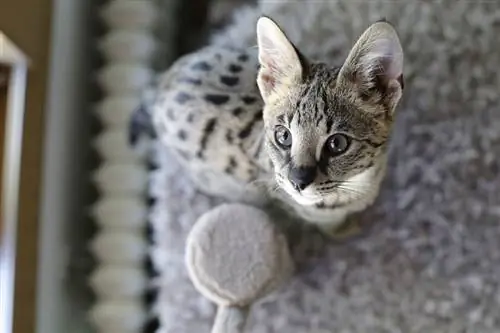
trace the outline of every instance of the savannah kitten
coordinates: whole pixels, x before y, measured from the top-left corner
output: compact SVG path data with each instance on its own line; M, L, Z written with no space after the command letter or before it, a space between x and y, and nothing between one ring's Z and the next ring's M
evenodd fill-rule
M395 109L402 94L403 84L403 52L396 32L388 22L378 22L370 26L356 42L342 66L336 67L312 61L290 42L278 26L269 18L261 17L257 24L258 56L247 50L209 46L180 59L162 78L151 109L154 127L161 141L171 149L185 166L201 189L209 193L240 201L251 201L265 194L276 199L302 218L316 224L326 233L333 234L350 214L364 209L375 200L385 172L387 149ZM140 111L135 118L140 119Z

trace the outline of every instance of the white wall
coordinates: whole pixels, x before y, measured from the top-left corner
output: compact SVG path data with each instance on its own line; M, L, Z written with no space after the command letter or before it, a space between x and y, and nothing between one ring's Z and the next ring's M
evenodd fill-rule
M89 18L91 1L78 1L54 0L50 69L50 77L48 102L46 106L46 131L43 168L42 199L40 210L39 256L38 296L37 303L37 333L84 332L90 331L83 318L84 308L70 296L68 287L73 283L66 276L69 254L81 228L78 224L84 221L83 205L87 191L86 186L87 155L89 140L88 126L90 111L88 107L89 65L90 52L89 43Z

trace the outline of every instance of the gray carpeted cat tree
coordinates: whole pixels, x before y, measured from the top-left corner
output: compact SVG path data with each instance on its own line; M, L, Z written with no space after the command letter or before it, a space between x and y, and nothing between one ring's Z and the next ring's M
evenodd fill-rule
M500 4L493 2L466 2L451 0L406 2L377 0L366 2L341 0L332 2L284 1L260 1L256 7L243 8L236 13L233 24L212 39L211 47L226 47L246 51L255 47L255 22L262 12L276 19L294 42L307 56L334 64L341 63L353 42L369 23L385 17L396 27L405 51L406 92L397 115L397 124L393 135L388 174L377 202L360 217L361 225L370 225L370 232L351 242L328 243L314 230L298 224L287 230L291 254L296 264L296 273L283 288L255 303L248 317L247 332L269 333L274 332L300 333L353 332L455 333L460 332L495 333L500 331L499 266L500 166L497 158L500 154L499 71ZM156 159L159 169L153 172L151 194L157 199L151 214L156 244L151 253L160 275L153 281L160 291L155 307L163 332L209 332L217 311L212 303L195 290L185 267L185 243L198 218L222 201L197 192L186 173L169 152L156 144Z

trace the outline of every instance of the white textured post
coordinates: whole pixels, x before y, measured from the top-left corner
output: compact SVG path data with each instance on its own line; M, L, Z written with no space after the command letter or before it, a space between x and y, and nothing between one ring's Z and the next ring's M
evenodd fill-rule
M154 1L142 0L114 0L109 2L101 9L101 16L108 30L98 42L99 49L106 62L103 68L98 70L98 82L104 96L96 108L96 113L103 126L103 130L93 142L95 148L102 158L101 166L95 171L92 179L100 193L100 197L91 210L100 231L89 246L97 260L98 264L89 281L97 296L97 302L88 315L98 331L102 333L120 332L125 333L141 332L148 315L142 300L147 286L147 277L143 267L147 249L144 231L147 220L147 206L145 200L147 181L146 153L134 151L127 145L128 133L128 122L131 114L139 106L142 91L152 83L154 72L152 65L153 58L159 46L153 34L158 11Z

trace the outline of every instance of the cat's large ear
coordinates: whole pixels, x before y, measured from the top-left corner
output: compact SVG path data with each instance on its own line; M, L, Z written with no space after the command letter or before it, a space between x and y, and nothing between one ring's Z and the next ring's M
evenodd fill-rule
M403 51L397 34L393 27L388 23L384 21L379 21L370 26L362 35L358 40L353 47L339 73L338 81L341 85L353 88L361 94L366 99L373 98L374 101L382 99L388 104L392 111L398 102L401 96L403 87Z
M270 95L283 93L288 88L292 85L298 83L302 79L303 68L300 57L293 45L274 21L266 17L261 17L257 23L257 36L259 52L258 55L260 66L257 81L262 97L266 101Z

